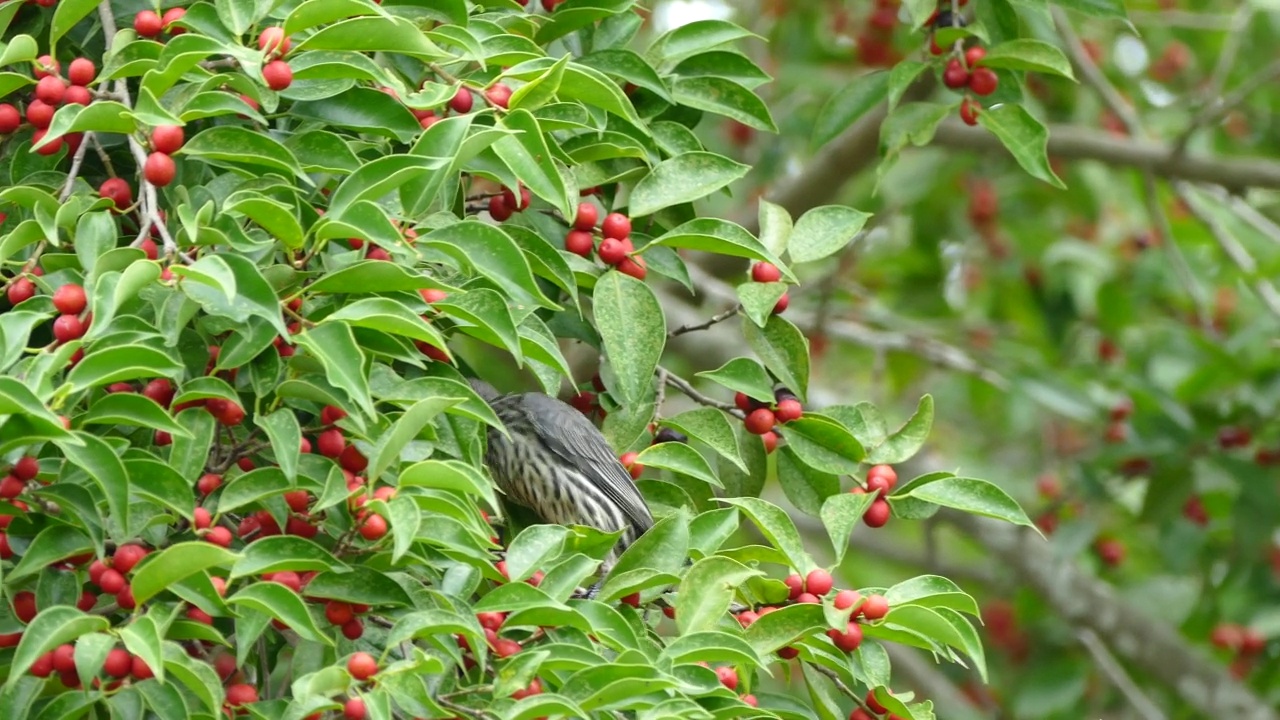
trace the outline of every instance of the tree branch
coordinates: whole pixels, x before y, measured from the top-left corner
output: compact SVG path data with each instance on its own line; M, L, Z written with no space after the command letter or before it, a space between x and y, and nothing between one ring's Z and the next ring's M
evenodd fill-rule
M1099 668L1135 709L1142 720L1166 720L1166 714L1151 701L1133 681L1095 633L1087 628L1077 632L1077 637L1094 658Z
M1266 279L1258 276L1258 264L1243 245L1214 217L1199 206L1191 195L1191 188L1185 184L1175 184L1174 189L1178 196L1192 213L1208 230L1221 249L1245 276L1251 280L1251 285L1269 311L1280 318L1280 294L1273 283Z
M1176 693L1188 707L1207 717L1228 717L1237 720L1280 720L1276 710L1232 677L1226 668L1194 649L1172 628L1155 620L1118 597L1107 583L1084 573L1071 558L1058 557L1033 531L990 519L944 510L946 519L969 534L1001 565L1008 568L1042 597L1067 624L1093 631L1099 638L1106 638L1112 650Z

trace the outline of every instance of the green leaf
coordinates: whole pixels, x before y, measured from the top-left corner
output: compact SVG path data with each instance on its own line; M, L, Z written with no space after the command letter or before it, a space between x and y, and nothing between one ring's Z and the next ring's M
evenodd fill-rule
M438 248L506 290L516 302L522 305L535 305L555 309L559 307L543 294L527 260L517 244L502 230L492 225L477 221L463 221L433 231L420 240L426 247Z
M111 624L105 617L89 615L75 608L66 606L54 606L40 612L25 629L13 655L4 687L8 689L29 670L31 666L40 656L62 644L72 642L84 635L108 630Z
M867 455L863 448L851 432L833 419L814 413L807 413L802 417L780 426L782 436L787 440L787 444L802 462L817 470L838 475L853 474Z
M1024 170L1034 177L1058 188L1066 187L1050 167L1047 154L1048 130L1020 104L1006 103L979 113L979 123L997 137Z
M259 538L248 544L240 557L231 568L231 579L252 575L259 575L286 570L299 572L316 571L348 572L350 567L338 560L322 546L304 538L286 535L280 535Z
M754 91L735 81L719 77L702 76L679 78L672 83L672 95L678 104L730 118L755 129L770 132L777 132L777 128L766 105Z
M81 468L96 482L106 499L109 510L109 533L117 542L126 540L133 529L130 520L130 505L128 500L130 491L129 476L121 460L107 443L99 437L83 432L76 432L75 436L82 444L77 446L67 442L58 443L69 462Z
M530 111L534 110L554 100L564 75L565 68L571 56L566 54L539 76L530 80L513 92L509 100L509 109L524 109Z
M681 635L715 629L727 611L739 586L746 582L748 578L764 575L763 571L747 567L732 559L720 556L710 556L695 562L685 575L680 585L676 608L676 622Z
M30 575L36 574L62 560L92 550L92 542L89 537L78 529L61 526L49 526L40 531L32 540L16 566L5 572L5 582L14 582Z
M830 97L820 111L815 123L811 145L817 147L824 145L837 137L855 122L886 99L889 88L889 73L882 71L875 71L861 75L844 86Z
M97 7L98 3L88 0L65 0L56 5L50 25L50 43L56 43L76 25Z
M220 514L234 511L276 495L281 495L293 486L278 467L264 467L251 470L235 477L221 491L218 498L218 510Z
M86 355L67 375L67 381L71 386L71 391L76 392L120 382L162 376L176 379L182 375L184 367L168 354L152 346L140 343L109 347Z
M1067 9L1098 17L1111 17L1123 19L1127 19L1127 14L1124 2L1120 0L1055 0L1055 4Z
M676 416L662 420L660 424L680 431L690 438L703 443L731 462L744 473L749 471L739 452L737 439L734 428L730 423L727 414L714 408L701 408L682 413Z
M745 229L734 223L716 218L698 218L682 224L652 241L646 248L653 246L667 246L691 249L770 262L778 266L786 276L790 274L775 254L770 251Z
M759 202L758 211L759 239L761 244L775 256L781 256L788 246L793 230L793 223L790 213L784 208L762 198Z
M419 273L415 273L395 263L373 260L365 260L327 274L308 286L309 291L319 293L367 294L412 291L424 288L438 288L440 284Z
M173 444L169 457L169 465L182 476L188 478L197 478L203 473L212 445L217 424L215 419L202 408L194 408L179 413L175 420L188 431L181 435L175 435Z
M689 536L689 517L686 511L680 510L661 519L625 550L610 573L610 579L636 569L644 569L674 574L679 572L688 556Z
M789 287L786 282L777 282L761 283L752 281L743 283L734 288L741 305L741 312L757 327L764 327L774 313L774 309L782 297L787 294Z
M651 215L665 208L703 198L745 176L751 167L710 152L689 152L667 160L654 167L635 187L630 196L629 211L632 218Z
M820 518L830 537L835 553L835 566L840 565L849 546L849 538L853 529L877 497L873 494L836 493L827 498L822 504Z
M776 451L776 473L779 484L787 498L798 511L813 516L818 516L824 501L841 490L837 475L817 470L804 463L798 456L794 447L789 442Z
M373 405L369 383L365 368L365 357L349 325L339 322L321 324L308 329L295 337L297 344L318 360L324 368L326 379L334 386L346 392L351 399L365 414L370 420L376 420L377 415Z
M94 402L85 413L76 418L82 426L94 424L113 425L118 424L149 428L169 432L173 437L190 436L188 430L178 423L158 404L146 396L136 393L111 393Z
M706 378L736 392L742 392L757 400L771 404L774 399L773 382L764 367L757 362L748 358L734 358L715 370L698 372L694 375Z
M920 398L916 412L899 430L888 437L868 454L867 461L875 464L896 464L906 461L917 453L927 438L931 428L934 410L932 397L926 394Z
M681 25L669 31L653 42L647 53L647 57L661 59L665 64L671 65L685 58L743 38L758 36L733 23L722 20L696 20Z
M242 322L254 316L264 319L274 327L279 335L286 337L290 334L282 318L279 300L274 289L258 268L248 257L231 253L208 254L189 266L174 265L174 273L196 282L184 282L179 285L186 294L201 305L206 312Z
M225 696L220 679L210 662L190 657L184 648L173 641L166 641L163 646L165 671L191 691L197 701L201 702L210 714L216 714L222 705Z
M1030 71L1054 74L1074 80L1072 69L1069 61L1058 47L1039 40L1027 39L1015 39L989 48L980 65L988 67Z
M381 297L361 299L346 305L326 317L323 322L343 321L355 327L364 327L395 335L399 335L424 342L447 351L447 344L443 336L419 314L413 312L403 302Z
M272 236L280 240L288 249L295 250L303 246L303 230L292 205L275 200L253 191L240 191L227 198L222 208L224 212L244 215L264 229Z
M291 483L296 481L299 459L301 452L302 433L295 413L287 407L268 414L255 414L254 423L265 431L270 441L272 454L284 475Z
M668 442L652 445L639 453L636 461L647 467L663 469L699 480L715 487L723 487L719 479L702 455L685 443Z
M951 580L937 575L922 575L899 583L885 591L884 595L891 607L914 604L926 607L945 607L968 613L975 616L979 616L979 609L976 601Z
M458 461L433 459L423 461L413 465L401 472L397 482L400 487L420 487L441 489L469 494L485 500L491 508L498 508L498 502L491 482L472 466Z
M164 683L163 640L160 629L153 617L149 615L140 615L120 630L120 637L129 652L142 659L153 672L158 683Z
M422 400L416 403L397 418L388 431L384 432L375 444L373 453L368 470L368 477L377 479L386 470L396 467L402 452L439 414L461 401L463 398L445 398L437 397Z
M809 210L796 221L788 251L790 259L796 263L811 262L825 258L846 248L857 236L871 215L848 207L831 205L818 207Z
M769 371L798 396L802 402L806 399L809 376L809 347L807 338L795 325L780 317L774 315L762 329L748 323L743 325L743 332L748 344Z
M395 191L403 185L427 173L443 169L443 160L408 154L383 156L364 165L345 179L332 194L328 211L335 218L342 218L345 213L362 200L376 201ZM372 90L365 90L372 95L378 96L384 101L397 102L384 93Z
M765 500L758 498L742 497L738 498L720 498L722 502L738 507L751 519L771 545L781 551L788 559L795 570L803 574L817 567L815 563L804 548L802 540L792 520L783 509Z
M565 537L571 532L567 527L556 525L533 525L523 529L510 543L505 556L508 576L513 583L526 579L539 569L548 565L563 550Z
M242 605L268 614L287 625L290 629L306 640L332 645L333 641L319 629L310 613L304 600L294 591L280 583L268 582L260 582L247 585L227 599L228 605L238 606Z
M230 567L241 557L236 553L204 541L189 541L172 545L156 554L135 571L131 584L135 600L140 606L170 586L186 578L214 567Z
M625 404L639 404L652 393L655 372L664 348L667 330L661 305L652 290L643 282L618 272L608 272L597 282L594 292L594 310L596 323L602 339L604 351L613 370L611 391L617 391L618 399Z
M903 95L916 80L921 73L930 68L928 63L909 60L897 62L890 72L888 92L888 105L890 110L896 107Z
M761 616L746 629L745 634L747 640L758 653L769 653L790 645L795 641L813 634L827 625L822 604L802 603L792 605Z
M976 478L950 477L940 479L913 488L902 496L956 509L973 514L995 518L1019 525L1029 526L1033 525L1019 505L1003 490L990 482Z
M431 42L417 25L406 18L383 15L382 16L353 18L334 23L319 30L294 48L295 55L304 50L333 50L359 52L376 52L404 54L427 62L449 58L449 54Z
M546 142L544 133L537 119L528 110L516 109L503 116L498 123L498 128L511 131L492 144L494 151L521 182L525 184L531 192L560 210L563 215L572 216L575 212L561 173Z
M185 155L202 159L215 164L252 165L294 176L308 185L312 184L309 177L289 150L266 134L262 134L241 126L222 125L208 128L186 141L180 152Z

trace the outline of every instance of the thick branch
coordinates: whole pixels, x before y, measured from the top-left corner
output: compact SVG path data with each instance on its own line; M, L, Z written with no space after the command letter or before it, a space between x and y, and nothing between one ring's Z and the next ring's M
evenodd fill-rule
M1111 650L1175 692L1188 707L1207 717L1228 717L1237 720L1280 720L1278 712L1230 676L1227 668L1194 649L1173 628L1155 620L1118 597L1108 584L1083 572L1072 559L1060 557L1032 531L990 519L946 511L946 519L966 531L1000 563L1041 595L1066 623L1088 630L1107 640Z
M1280 189L1280 162L1260 159L1224 158L1196 155L1177 156L1167 144L1130 138L1116 138L1102 131L1069 125L1054 125L1049 127L1048 151L1050 155L1070 160L1096 160L1117 167L1147 168L1162 177L1215 184L1233 188L1254 187ZM958 120L947 120L938 127L934 140L935 144L958 149L1008 154L999 140L984 129L968 127Z

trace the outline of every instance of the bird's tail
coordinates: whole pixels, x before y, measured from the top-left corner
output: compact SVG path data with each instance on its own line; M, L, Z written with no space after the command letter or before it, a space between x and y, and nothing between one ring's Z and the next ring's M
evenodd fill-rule
M475 378L468 378L468 381L472 388L485 402L490 403L500 397L500 393L490 384L482 380Z

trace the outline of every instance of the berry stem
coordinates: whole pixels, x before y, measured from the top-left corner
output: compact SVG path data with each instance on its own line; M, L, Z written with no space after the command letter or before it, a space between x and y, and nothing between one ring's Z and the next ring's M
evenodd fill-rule
M659 379L669 385L679 390L691 399L703 405L720 409L739 419L745 418L744 413L733 404L718 401L701 393L694 389L691 383L666 369L660 366L658 369Z
M715 315L708 320L702 323L685 325L672 330L668 334L668 338L673 338L691 332L705 330L738 314L741 309L740 303L723 312Z

